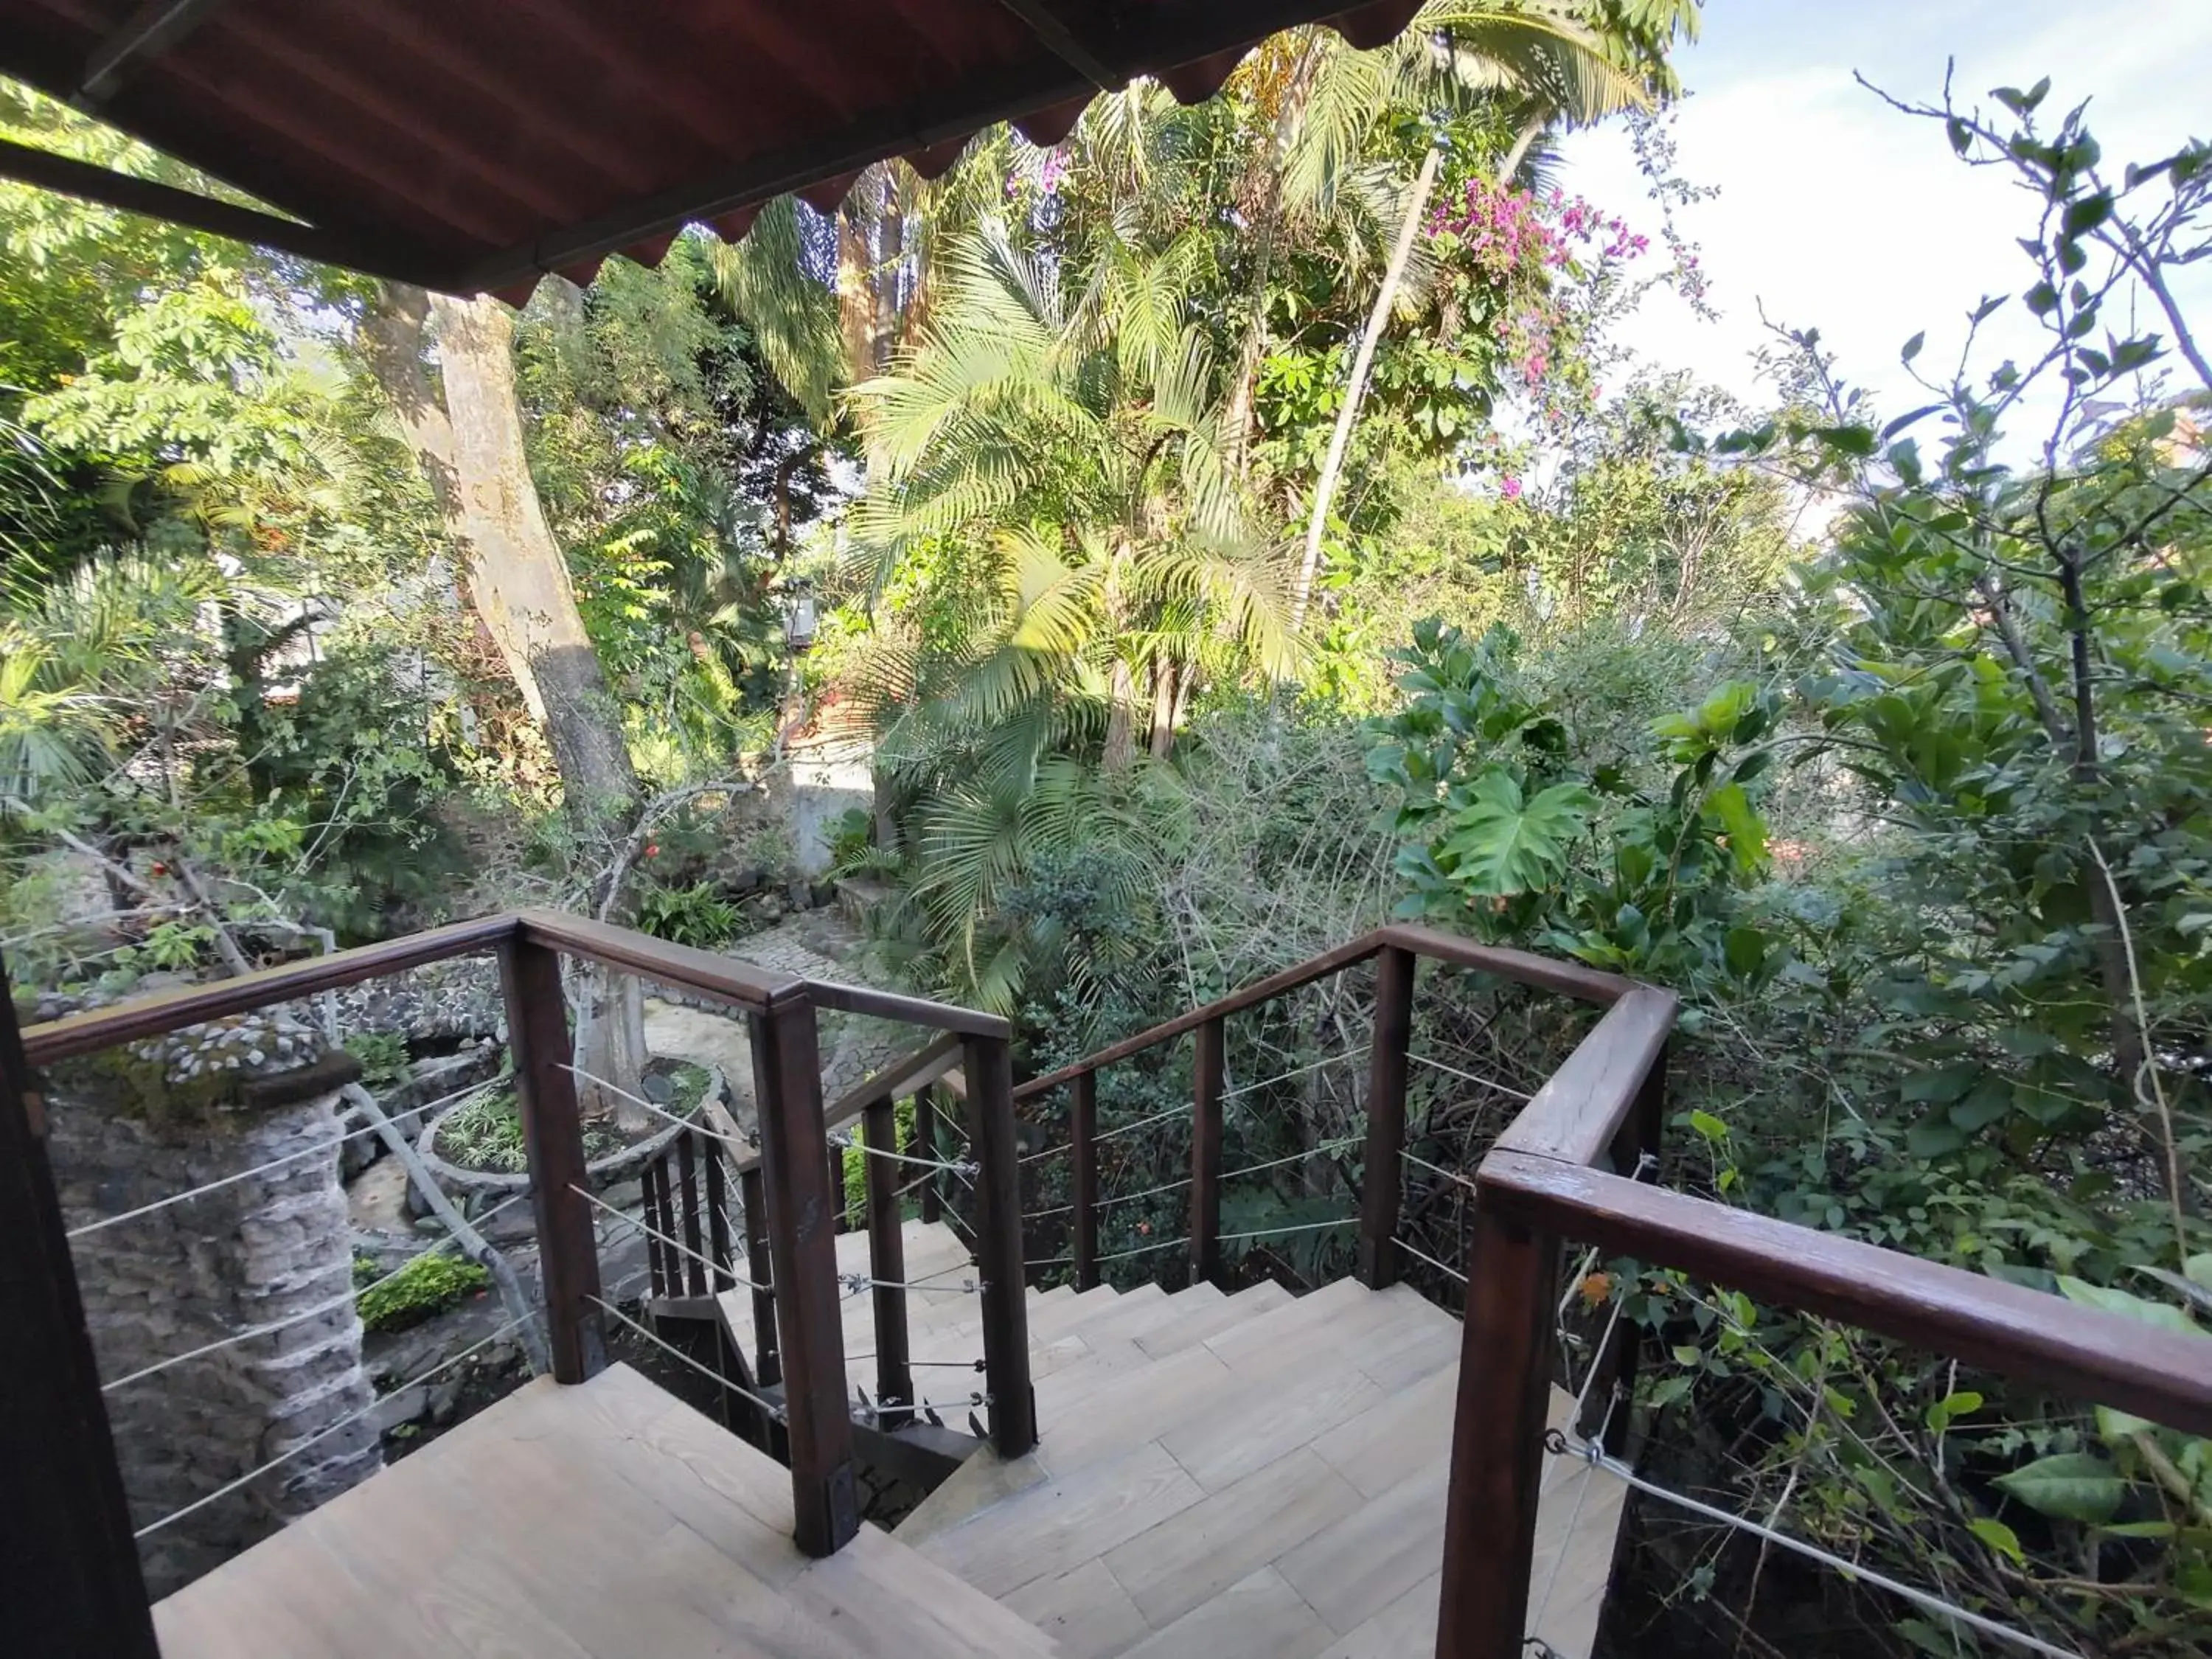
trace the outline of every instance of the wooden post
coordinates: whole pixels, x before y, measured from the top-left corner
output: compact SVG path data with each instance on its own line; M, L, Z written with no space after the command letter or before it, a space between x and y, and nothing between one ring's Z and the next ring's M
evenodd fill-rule
M830 1230L833 1234L841 1234L849 1230L845 1176L846 1159L843 1147L833 1144L829 1146L827 1155L831 1200Z
M698 1151L705 1167L705 1188L710 1246L709 1254L717 1268L712 1282L712 1293L719 1295L735 1287L731 1234L727 1213L726 1179L723 1158L715 1142L702 1139Z
M1398 1279L1401 1256L1396 1246L1403 1184L1402 1159L1406 1138L1406 1099L1413 999L1418 959L1409 950L1387 946L1377 953L1366 1111L1367 1121L1358 1254L1358 1277L1372 1289L1386 1288Z
M1586 1389L1583 1413L1575 1427L1577 1435L1588 1442L1608 1432L1608 1422L1626 1425L1626 1413L1614 1408L1613 1401L1632 1395L1644 1337L1641 1328L1625 1316L1613 1326L1611 1340L1591 1359L1593 1382ZM1656 1159L1661 1150L1668 1082L1668 1048L1662 1049L1639 1088L1632 1110L1608 1152L1615 1173L1634 1180L1644 1155ZM1610 1449L1619 1449L1620 1436L1613 1435Z
M1095 1287L1098 1282L1097 1245L1097 1181L1096 1105L1096 1073L1085 1072L1078 1074L1070 1083L1071 1177L1073 1211L1073 1252L1075 1286L1079 1292Z
M7 1470L7 1500L0 1504L0 1652L113 1656L115 1659L159 1659L149 1607L74 1266L47 1157L43 1095L25 1060L4 966L0 966L0 1330L7 1354L0 1367L0 1468Z
M529 1169L554 1375L561 1383L580 1383L605 1367L605 1356L599 1273L592 1209L583 1194L588 1177L571 1063L573 1051L556 951L514 937L500 946L500 960L519 1104Z
M872 1291L879 1428L893 1430L912 1420L910 1407L915 1397L910 1361L908 1320L899 1192L901 1166L890 1158L866 1156L871 1275L877 1282ZM896 1103L887 1097L866 1109L863 1128L866 1146L896 1150Z
M740 1190L744 1215L747 1276L755 1286L770 1286L773 1283L763 1174L757 1160L740 1174ZM771 1289L754 1289L752 1295L756 1352L753 1358L755 1376L763 1389L779 1384L781 1377L775 1298Z
M1036 1410L1030 1375L1018 1160L1012 1098L1011 1047L1004 1038L969 1036L963 1039L963 1062L971 1140L980 1168L975 1190L975 1249L981 1280L982 1337L994 1444L1005 1459L1023 1455L1036 1443Z
M1191 1231L1189 1249L1193 1282L1212 1279L1219 1271L1219 1222L1223 1128L1222 1102L1225 1068L1225 1026L1218 1016L1198 1026L1195 1031L1194 1116L1192 1132Z
M832 1218L842 1193L831 1190L822 1097L816 1012L803 992L780 999L750 1021L775 1301L783 1376L795 1520L794 1539L802 1552L818 1558L834 1554L857 1533L859 1523Z
M936 1107L933 1089L926 1085L915 1091L910 1155L932 1159L939 1158ZM935 1224L941 1217L940 1171L930 1170L922 1178L919 1188L921 1220Z
M677 1145L682 1207L682 1238L687 1255L678 1253L684 1283L689 1295L703 1298L709 1294L705 1263L705 1246L693 1136L688 1130L679 1133Z
M1472 1244L1465 1261L1469 1278L1446 1508L1437 1659L1514 1659L1522 1653L1528 1613L1546 1422L1559 1242L1501 1219L1477 1197Z

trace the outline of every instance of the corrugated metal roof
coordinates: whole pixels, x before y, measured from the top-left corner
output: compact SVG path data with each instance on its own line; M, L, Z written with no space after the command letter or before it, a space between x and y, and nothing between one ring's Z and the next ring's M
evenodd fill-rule
M1008 119L1039 144L1062 139L1098 87L1152 73L1187 102L1213 93L1251 45L1279 27L1324 18L1358 46L1380 45L1405 27L1419 0L0 0L0 70L87 109L309 227L301 251L448 289L524 295L544 270L584 280L612 250L653 262L688 221L738 235L760 204L787 191L833 208L868 161L898 155L933 176L980 128ZM94 181L64 178L11 149L0 170L91 195ZM144 195L135 204L181 217L178 204Z

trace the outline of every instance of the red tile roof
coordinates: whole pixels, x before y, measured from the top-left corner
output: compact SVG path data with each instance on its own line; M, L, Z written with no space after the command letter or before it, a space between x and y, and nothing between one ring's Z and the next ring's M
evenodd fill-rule
M259 240L445 289L525 295L544 270L586 279L610 251L653 262L688 221L740 234L762 202L789 191L832 208L868 161L902 155L927 175L943 170L976 130L1007 119L1040 144L1060 140L1097 88L1149 72L1188 102L1214 92L1251 45L1278 28L1323 17L1358 46L1380 45L1405 27L1416 0L0 0L0 70L82 106L313 229L260 228ZM102 184L5 146L0 172L97 195ZM191 207L142 190L138 204L179 217Z

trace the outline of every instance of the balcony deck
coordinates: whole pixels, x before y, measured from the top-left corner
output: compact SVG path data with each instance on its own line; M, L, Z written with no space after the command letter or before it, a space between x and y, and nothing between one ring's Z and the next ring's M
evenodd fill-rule
M811 1560L794 1547L788 1472L627 1367L617 1364L577 1387L540 1379L155 1607L163 1659L602 1659L876 1656L1048 1656L1053 1643L1013 1613L872 1525L831 1559Z

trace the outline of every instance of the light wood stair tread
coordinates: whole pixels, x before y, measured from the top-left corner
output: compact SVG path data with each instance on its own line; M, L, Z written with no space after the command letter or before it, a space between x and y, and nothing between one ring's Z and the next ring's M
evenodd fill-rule
M441 1659L543 1655L559 1659L708 1659L708 1656L772 1656L774 1659L854 1659L880 1655L1044 1659L1059 1650L1037 1627L872 1525L830 1559L809 1560L793 1544L789 1474L777 1464L623 1365L578 1385L536 1381L155 1606L155 1620L165 1659Z
M1041 1441L1034 1453L1009 1464L981 1454L915 1511L896 1536L1054 1636L1070 1659L1129 1652L1156 1659L1369 1659L1426 1653L1434 1640L1461 1329L1457 1321L1403 1285L1378 1292L1348 1279L1297 1298L1272 1285L1234 1294L1091 1291L1030 1306ZM1530 1631L1572 1659L1589 1653L1626 1492L1614 1477L1565 1460L1547 1460L1540 1510ZM1552 1420L1564 1422L1572 1402L1553 1391Z

